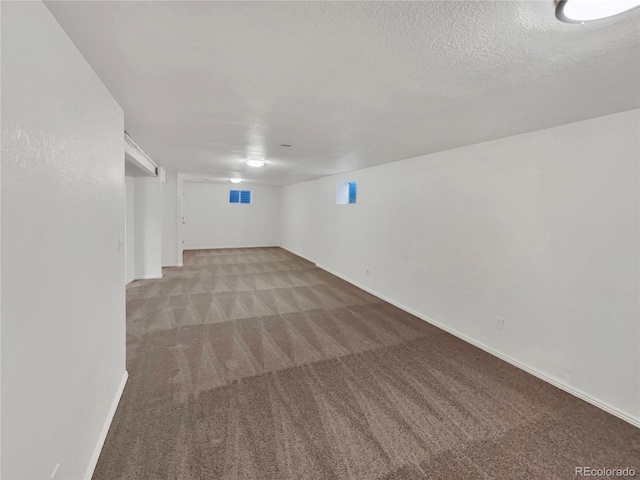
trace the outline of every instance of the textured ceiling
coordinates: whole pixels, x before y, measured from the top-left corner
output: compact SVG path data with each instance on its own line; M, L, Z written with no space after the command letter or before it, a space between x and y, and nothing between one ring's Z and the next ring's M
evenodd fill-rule
M190 173L216 180L238 173L260 185L283 185L634 108L640 106L640 11L585 25L560 23L554 16L555 3L551 1L297 2L50 2L46 4L125 111L126 130L150 156L169 171ZM265 155L268 165L258 170L244 166L241 160L252 154Z

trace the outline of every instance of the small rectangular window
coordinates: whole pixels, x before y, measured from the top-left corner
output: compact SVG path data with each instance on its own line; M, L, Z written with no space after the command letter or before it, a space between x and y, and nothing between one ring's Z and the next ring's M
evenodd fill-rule
M354 182L349 182L349 204L355 204L356 202L357 186L357 182L353 181Z
M336 192L336 203L341 205L356 204L357 196L357 181L346 181L342 182L338 182Z
M229 203L242 204L251 204L251 191L230 190L229 199Z

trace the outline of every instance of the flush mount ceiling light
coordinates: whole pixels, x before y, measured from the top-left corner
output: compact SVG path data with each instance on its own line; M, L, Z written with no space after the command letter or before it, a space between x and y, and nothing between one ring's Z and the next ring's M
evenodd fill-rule
M236 184L241 183L243 180L240 178L238 178L234 177L229 179L230 182Z
M265 165L265 160L263 159L248 159L246 162L247 165L251 167L261 167Z
M560 0L556 9L556 16L559 20L570 23L583 23L603 19L629 11L640 6L640 0Z

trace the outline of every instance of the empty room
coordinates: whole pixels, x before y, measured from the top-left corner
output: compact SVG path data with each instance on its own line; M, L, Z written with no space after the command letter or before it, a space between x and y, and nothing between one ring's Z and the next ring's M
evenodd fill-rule
M241 480L403 480L640 478L640 0L273 1L1 1L1 37L0 476L4 480Z

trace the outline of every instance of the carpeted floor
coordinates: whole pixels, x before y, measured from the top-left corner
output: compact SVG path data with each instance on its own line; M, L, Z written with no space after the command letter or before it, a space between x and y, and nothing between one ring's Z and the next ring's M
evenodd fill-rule
M127 289L127 366L130 377L93 477L97 479L428 479L573 479L575 466L640 468L640 430L525 373L319 269L312 264L279 248L189 251L185 253L185 267L164 269L164 279L133 282Z

